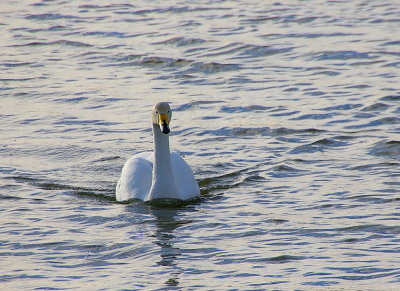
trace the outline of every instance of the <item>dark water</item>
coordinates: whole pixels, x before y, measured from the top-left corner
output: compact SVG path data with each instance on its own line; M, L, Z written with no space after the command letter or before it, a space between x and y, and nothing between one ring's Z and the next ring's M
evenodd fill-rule
M399 85L400 45L400 9L397 1L261 1L127 2L39 1L6 1L0 5L0 26L1 30L0 145L0 287L4 290L143 290L322 290L398 290L400 283L400 89ZM152 148L149 109L157 101L169 101L174 109L171 141L173 148L179 149L193 169L201 187L202 198L187 205L160 206L115 203L114 189L124 162L129 156Z

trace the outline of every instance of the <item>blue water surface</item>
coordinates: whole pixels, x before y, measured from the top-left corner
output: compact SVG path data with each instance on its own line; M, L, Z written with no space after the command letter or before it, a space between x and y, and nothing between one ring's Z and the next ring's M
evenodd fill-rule
M400 7L395 0L318 1L133 1L112 0L104 2L26 0L1 3L0 85L0 290L360 290L398 290L400 282L400 113L399 64ZM164 206L116 202L114 190L125 160L138 152L153 150L149 111L157 101L169 101L174 111L170 136L172 148L178 149L192 168L201 188L201 199Z

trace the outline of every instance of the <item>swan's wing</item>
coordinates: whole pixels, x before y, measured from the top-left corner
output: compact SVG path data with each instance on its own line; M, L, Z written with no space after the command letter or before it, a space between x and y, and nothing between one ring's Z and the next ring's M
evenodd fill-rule
M200 195L199 187L196 180L190 167L186 162L180 155L178 152L171 152L171 161L175 179L177 188L181 197L181 199L186 200Z
M134 156L127 161L124 166L122 170L121 175L116 188L116 197L117 201L125 201L131 199L137 199L144 200L148 194L152 183L152 177L153 159L151 153L142 153Z

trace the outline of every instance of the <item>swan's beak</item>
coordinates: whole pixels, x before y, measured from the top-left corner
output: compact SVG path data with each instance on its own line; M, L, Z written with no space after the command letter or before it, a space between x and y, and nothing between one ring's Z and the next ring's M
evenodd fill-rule
M161 130L164 134L168 134L170 132L169 123L169 119L167 114L159 114L159 123Z

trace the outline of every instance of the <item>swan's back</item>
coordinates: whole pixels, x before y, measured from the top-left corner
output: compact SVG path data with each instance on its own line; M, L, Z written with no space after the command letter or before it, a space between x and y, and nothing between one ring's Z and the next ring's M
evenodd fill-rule
M173 167L175 182L176 180L176 185L179 192L180 199L187 200L195 197L199 195L200 193L199 187L196 181L192 171L190 167L186 162L180 155L178 152L171 152L171 162Z
M153 154L154 153L149 152L145 152L136 155L129 159L125 164L122 170L121 175L116 188L116 197L117 201L123 201L131 199L137 199L144 200L149 193L152 183Z

